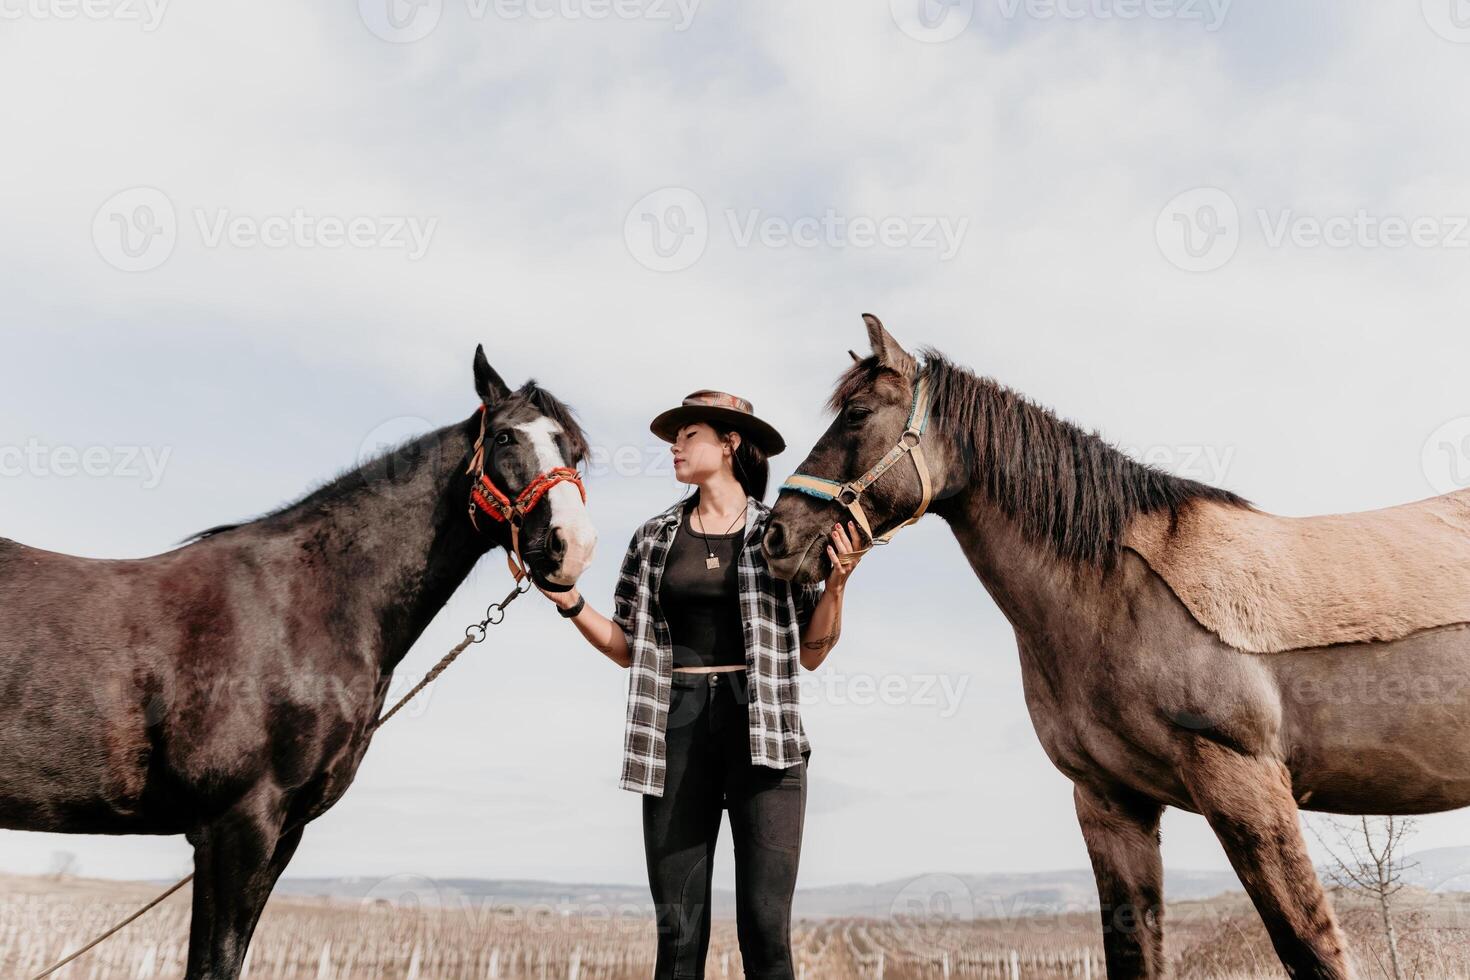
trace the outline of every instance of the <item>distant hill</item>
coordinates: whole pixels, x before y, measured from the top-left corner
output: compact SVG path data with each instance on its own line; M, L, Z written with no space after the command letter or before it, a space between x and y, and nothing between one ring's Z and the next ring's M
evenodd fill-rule
M797 889L792 913L798 918L879 917L926 914L970 918L999 918L1097 909L1098 901L1090 868L1047 872L961 874L933 873L875 883L857 883ZM539 909L559 915L596 906L615 912L646 908L651 902L646 885L577 883L488 879L433 879L406 875L387 878L285 878L277 885L277 894L436 907L466 903L481 907L497 905ZM1413 853L1403 877L1406 883L1433 892L1470 891L1470 847L1445 847ZM1232 871L1165 870L1165 896L1168 901L1198 900L1241 890ZM713 902L715 916L733 917L736 899L732 891L716 890Z
M1430 849L1411 853L1406 860L1406 867L1402 876L1405 883L1433 892L1470 892L1470 847L1455 846Z
M1053 872L956 875L937 873L870 884L860 883L798 889L793 904L793 915L804 918L873 917L928 914L989 918L1084 910L1098 907L1091 870ZM406 875L387 878L285 878L277 885L276 894L425 906L456 905L534 907L558 914L598 906L614 911L644 908L651 903L646 885L605 884L483 879L431 879ZM1166 874L1166 893L1173 899L1204 898L1239 888L1231 872L1182 872ZM715 890L713 914L723 917L734 916L735 897L732 891Z
M853 884L798 890L794 903L794 914L812 917L918 915L930 914L990 918L1094 909L1098 906L1094 877L1090 868L1049 872L961 874L936 873L872 884ZM1240 889L1232 872L1166 871L1165 894L1172 899L1198 899Z

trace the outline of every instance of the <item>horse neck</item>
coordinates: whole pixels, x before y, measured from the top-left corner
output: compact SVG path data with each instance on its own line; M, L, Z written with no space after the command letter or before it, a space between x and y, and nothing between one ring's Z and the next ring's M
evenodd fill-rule
M1096 568L1058 556L1049 545L1026 539L1016 521L1004 513L979 487L973 487L931 508L948 523L973 570L1013 627L1031 637L1054 636L1071 624L1086 630L1085 616L1108 584Z
M375 660L381 672L392 671L487 550L489 538L475 531L466 513L470 479L462 473L472 445L471 423L459 423L430 433L391 453L392 466L370 463L323 490L324 502L314 506L311 498L269 523L278 524L310 566L311 589L324 589L332 598L322 608L323 626Z

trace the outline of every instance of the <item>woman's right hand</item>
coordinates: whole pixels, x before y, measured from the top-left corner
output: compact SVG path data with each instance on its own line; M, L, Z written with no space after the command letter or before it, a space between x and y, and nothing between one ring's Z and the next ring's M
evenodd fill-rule
M580 592L575 586L571 589L563 592L555 592L546 590L539 585L533 582L538 590L560 608L568 609L575 605L580 597Z
M628 668L631 664L631 655L625 635L616 623L597 612L589 604L570 621L592 645L620 667ZM552 592L538 586L538 590L552 602L562 609L570 609L582 599L581 591L575 586L566 592Z

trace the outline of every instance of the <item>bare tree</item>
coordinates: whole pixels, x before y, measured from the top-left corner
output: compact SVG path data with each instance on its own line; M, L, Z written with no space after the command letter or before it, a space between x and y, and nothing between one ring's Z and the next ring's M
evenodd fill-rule
M78 872L79 867L76 853L68 851L53 851L51 855L49 873L52 878L61 879L75 876Z
M1404 861L1404 842L1415 831L1415 823L1411 818L1391 816L1363 816L1350 820L1325 819L1335 841L1330 844L1313 824L1311 830L1332 858L1332 865L1326 869L1329 878L1343 887L1363 893L1376 902L1380 911L1394 980L1403 980L1393 916L1393 898L1403 886L1403 873L1416 865Z

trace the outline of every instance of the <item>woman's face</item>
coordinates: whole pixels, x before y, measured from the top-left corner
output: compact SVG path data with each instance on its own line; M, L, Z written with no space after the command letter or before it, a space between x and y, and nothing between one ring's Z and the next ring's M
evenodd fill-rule
M693 422L680 428L671 447L676 479L685 484L700 484L717 475L723 470L733 471L725 442L711 426L702 422ZM740 434L732 432L728 437L731 452L737 446Z

